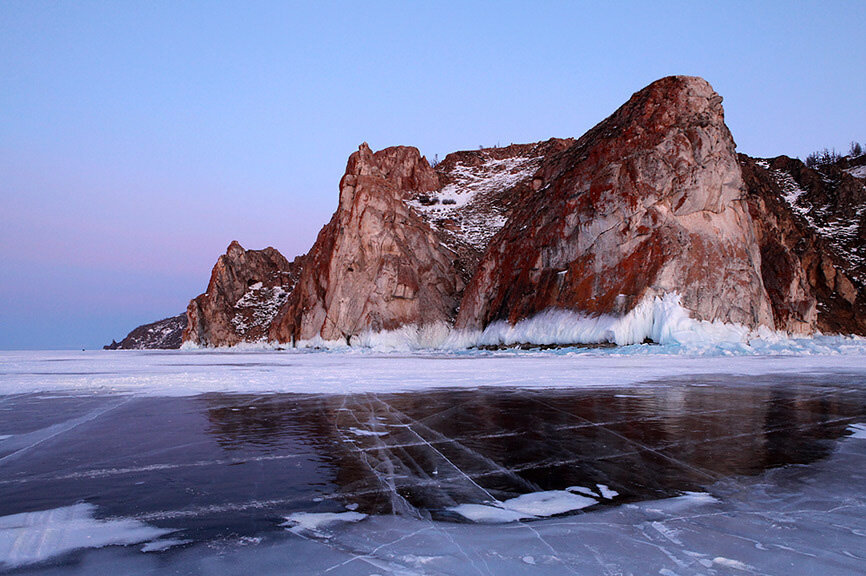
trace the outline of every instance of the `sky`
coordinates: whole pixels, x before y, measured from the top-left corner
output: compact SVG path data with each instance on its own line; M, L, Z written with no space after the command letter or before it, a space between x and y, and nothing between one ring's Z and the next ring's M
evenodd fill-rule
M205 290L212 266L233 239L254 250L273 245L290 259L307 251L337 206L338 184L349 155L365 140L374 150L394 145L414 145L429 158L458 150L581 135L650 82L670 74L702 75L724 98L726 119L741 152L756 156L804 156L825 146L846 152L852 139L866 143L866 2L330 2L114 2L9 0L0 3L0 349L96 349L142 324L183 312L190 299Z

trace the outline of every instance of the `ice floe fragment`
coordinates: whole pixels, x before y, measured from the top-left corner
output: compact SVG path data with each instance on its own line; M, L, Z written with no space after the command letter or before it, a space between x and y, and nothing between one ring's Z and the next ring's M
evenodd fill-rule
M529 493L491 505L485 504L462 504L448 509L474 522L487 523L501 523L552 516L582 509L597 503L596 499L562 490Z
M610 489L607 485L603 484L596 484L602 497L609 500L619 495L617 491Z
M466 503L448 509L467 519L477 523L505 523L514 522L525 519L536 518L533 515L519 512L514 510L509 510L496 506Z

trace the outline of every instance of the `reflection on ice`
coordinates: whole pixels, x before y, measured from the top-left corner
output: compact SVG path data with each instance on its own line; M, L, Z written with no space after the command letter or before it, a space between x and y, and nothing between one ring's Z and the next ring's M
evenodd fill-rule
M51 397L28 395L2 397L0 458L20 452L0 465L0 518L75 508L74 520L93 546L138 543L124 548L83 549L81 540L48 547L49 555L13 553L0 545L0 560L27 573L133 573L477 574L650 573L666 574L789 573L791 564L826 575L855 573L864 561L866 461L866 392L862 375L752 377L747 381L713 375L614 388L532 390L516 388L444 389L388 394L212 394L180 398L113 396ZM12 527L4 525L4 543L13 538ZM104 539L101 530L110 524L114 538Z

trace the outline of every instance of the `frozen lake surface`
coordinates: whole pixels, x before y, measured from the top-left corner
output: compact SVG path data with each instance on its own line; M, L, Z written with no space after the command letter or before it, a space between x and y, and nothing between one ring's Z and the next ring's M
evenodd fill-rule
M854 349L840 354L700 356L637 348L627 352L580 351L414 354L251 352L100 353L52 352L0 353L0 571L15 574L598 574L859 574L866 565L866 356Z

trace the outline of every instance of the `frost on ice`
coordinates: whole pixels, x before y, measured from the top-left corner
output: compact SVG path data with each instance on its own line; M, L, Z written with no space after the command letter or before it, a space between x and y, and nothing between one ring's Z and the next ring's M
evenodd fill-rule
M88 504L77 504L72 506L35 512L23 513L0 517L0 563L8 568L35 563L82 548L100 548L105 546L134 544L154 540L173 531L154 527L133 519L114 519L102 520L94 518L95 506Z

